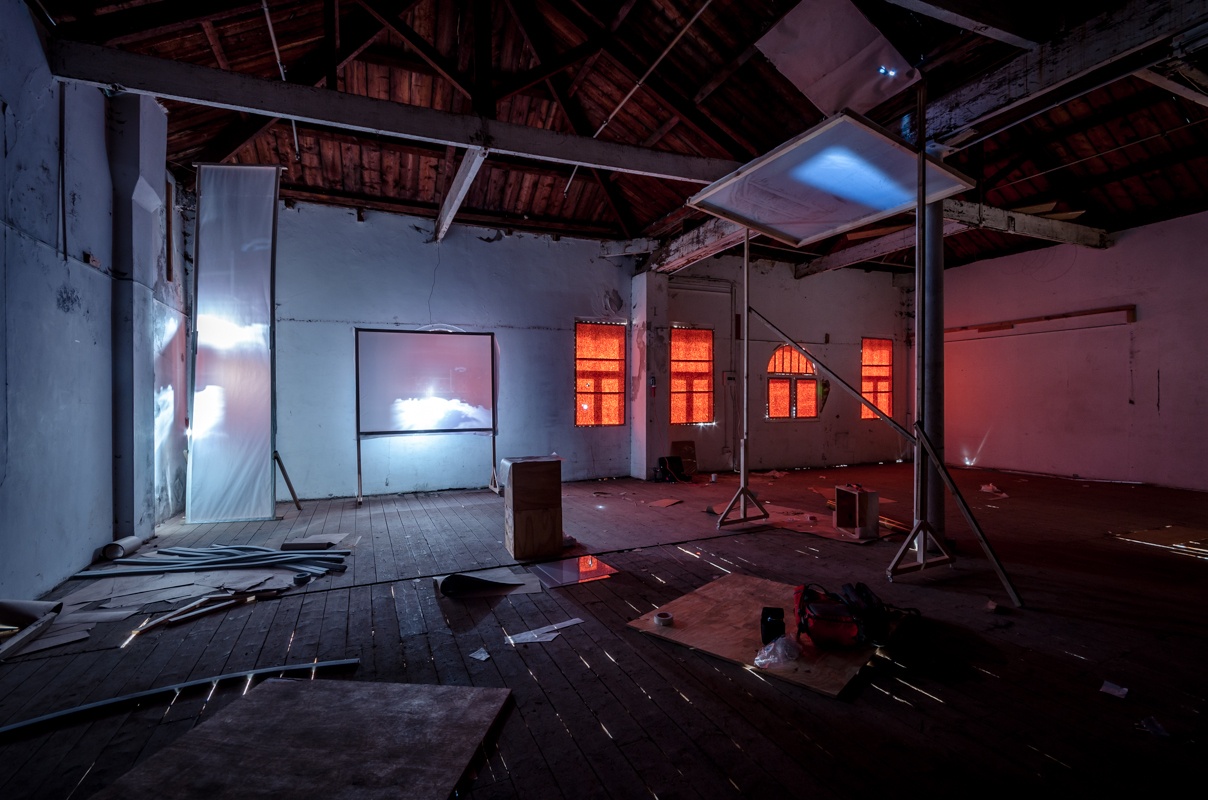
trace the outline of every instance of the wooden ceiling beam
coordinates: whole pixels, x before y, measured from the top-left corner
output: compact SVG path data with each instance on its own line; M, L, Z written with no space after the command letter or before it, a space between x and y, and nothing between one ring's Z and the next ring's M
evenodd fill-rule
M356 131L463 147L484 145L493 151L544 161L572 164L695 183L708 184L740 167L736 162L660 151L459 114L232 73L196 65L75 42L51 41L49 48L50 71L61 80L259 115L268 115Z
M473 56L473 70L474 80L472 100L472 106L476 114L492 119L496 117L496 94L493 80L492 63L493 22L491 0L472 0L472 9L474 45Z
M1146 68L1135 73L1137 77L1172 94L1202 106L1208 107L1208 95L1201 91L1186 86Z
M502 77L496 89L498 99L502 100L522 92L586 60L600 51L600 40L588 40L546 61L544 59L539 65L526 71Z
M949 236L971 228L979 228L1052 241L1099 248L1110 246L1111 239L1107 232L1097 228L950 199L943 201L944 235ZM674 272L732 247L743 239L743 226L727 220L712 218L702 226L672 239L653 254L647 264L647 269L660 272ZM913 226L816 258L795 267L794 274L798 278L878 259L914 247L915 230Z
M544 233L573 235L588 238L612 239L616 231L593 220L565 220L529 215L525 217L478 209L463 209L458 214L461 224L507 231L522 230ZM283 184L280 189L280 197L286 200L379 210L391 213L402 213L425 217L434 217L437 210L434 204L417 201L402 200L338 190L312 188L298 184Z
M111 45L130 44L144 39L162 36L198 26L204 22L212 23L243 14L262 12L260 3L247 0L215 0L204 4L176 2L163 2L127 8L101 15L78 19L55 27L54 34L72 40Z
M958 222L971 229L983 229L1050 241L1100 249L1110 247L1113 243L1111 236L1104 230L1081 224L1038 216L955 199L948 199L943 202L943 215L946 220Z
M1011 18L1004 12L1010 5L1001 3L991 4L969 0L886 0L891 4L952 25L961 29L1027 50L1035 50L1039 45L1037 31L1031 31L1025 22L1016 18Z
M371 14L383 25L387 27L406 42L412 49L458 91L472 100L474 95L470 87L470 81L457 70L455 66L430 43L400 19L402 12L389 8L380 0L356 0L356 2Z
M1128 74L1141 67L1131 65L1130 58L1142 55L1149 49L1208 21L1208 0L1184 0L1156 3L1151 0L1129 0L1123 6L1099 15L1061 37L1039 47L929 103L927 110L928 141L950 150L964 147L993 130L995 118L1043 99L1051 106L1070 99L1068 92L1082 93L1086 89L1079 81L1089 80L1119 63Z
M228 161L241 148L276 122L278 118L274 117L253 116L227 126L200 151L195 159L196 163L222 163ZM341 27L342 47L335 66L336 71L341 69L371 45L384 29L376 20L363 11L353 9L354 13L344 20ZM328 54L324 51L312 54L295 65L287 74L291 82L312 87L325 85L331 72Z
M669 273L676 272L704 259L722 252L743 241L745 228L737 223L712 216L702 225L670 240L654 252L644 267L650 271ZM752 238L760 234L752 230Z
M915 226L911 227L834 252L795 266L794 277L799 279L824 272L882 258L915 247ZM946 220L943 226L943 233L945 237L967 230L969 226L964 223Z
M444 197L437 215L433 239L437 242L443 240L488 154L485 148L473 147L467 149L447 192Z
M551 52L551 38L545 25L537 16L531 6L524 1L505 0L526 42L540 63L545 63ZM557 104L575 132L581 136L594 138L595 131L580 105L574 101L569 92L569 82L563 74L554 74L547 79L546 83ZM633 238L638 226L628 205L617 186L601 170L591 169L591 176L601 189L626 238Z

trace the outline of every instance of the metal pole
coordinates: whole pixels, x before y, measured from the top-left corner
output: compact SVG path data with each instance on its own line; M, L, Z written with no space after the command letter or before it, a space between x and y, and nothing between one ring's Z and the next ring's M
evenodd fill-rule
M740 451L740 485L745 489L748 485L748 464L747 460L749 431L749 377L750 341L749 328L750 314L749 274L750 264L749 254L750 228L744 228L743 277L743 315L742 319L743 359L742 411L743 417L742 435ZM747 512L745 492L740 499L740 515L745 518Z
M926 294L927 280L925 262L927 246L925 225L926 209L926 92L925 81L919 81L917 93L916 132L917 158L915 248L915 304L914 335L915 361L915 421L919 422L925 418L927 395L926 391L927 375L925 342L927 338L926 313ZM914 491L913 495L915 528L922 526L922 534L916 544L916 557L919 562L925 561L928 523L926 481L928 465L926 451L916 442L914 450Z
M939 471L943 463L944 449L944 285L944 265L942 203L934 203L926 206L925 223L926 230L925 243L926 260L925 277L925 337L919 345L924 354L925 370L923 375L924 411L920 421L934 450L933 458L930 449L925 486L926 498L926 518L932 535L942 540L945 532L945 492Z

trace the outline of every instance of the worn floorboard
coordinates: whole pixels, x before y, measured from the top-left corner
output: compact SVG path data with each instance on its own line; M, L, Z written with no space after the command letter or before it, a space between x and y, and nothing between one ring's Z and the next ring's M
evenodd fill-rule
M1170 790L1198 773L1208 754L1202 665L1208 658L1208 561L1117 539L1113 534L1175 525L1208 529L1208 498L1203 493L965 469L955 474L1026 605L1014 609L975 539L951 503L945 535L959 556L955 565L885 581L885 568L902 539L896 536L863 546L757 524L719 530L707 507L728 502L738 486L733 475L714 483L656 484L623 479L563 485L564 530L578 542L566 555L595 554L619 571L606 580L520 595L459 601L437 596L431 576L516 563L502 546L503 499L481 490L319 500L278 504L281 520L225 525L168 521L150 547L241 543L276 547L286 540L320 533L345 535L349 568L284 594L128 638L149 613L97 626L88 640L0 662L0 725L108 697L239 670L353 657L362 661L350 680L506 688L513 694L494 733L480 749L460 794L474 798L865 797L910 789L936 796L1002 795L1036 791L1115 795L1134 790ZM920 611L835 700L627 628L628 622L731 572L792 584L866 582L889 604ZM0 739L0 795L6 799L85 797L102 789L240 696L246 685L236 681ZM883 516L910 518L911 472L906 464L753 475L751 485L763 501L828 517L823 490L851 482L879 490ZM503 637L576 617L583 619L550 642L509 646ZM1129 689L1124 699L1100 691L1104 680ZM663 509L650 504L665 497L683 501ZM979 491L993 483L1007 498Z

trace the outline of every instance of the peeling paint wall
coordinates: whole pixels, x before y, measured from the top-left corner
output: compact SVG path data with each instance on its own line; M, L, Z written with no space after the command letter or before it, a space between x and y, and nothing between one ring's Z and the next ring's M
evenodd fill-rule
M566 480L629 474L629 426L578 429L574 424L574 324L577 319L627 320L632 262L599 258L599 243L455 225L441 244L430 243L433 221L366 211L361 222L351 210L301 204L279 210L276 279L276 326L277 447L301 497L346 496L356 493L354 328L414 329L440 327L496 334L498 457L559 454ZM466 433L366 438L362 443L363 492L370 494L485 486L491 475L491 437ZM279 477L278 497L289 496Z
M167 221L162 200L164 173L163 142L131 142L109 124L114 103L99 89L53 82L26 4L16 0L0 0L0 109L4 118L0 144L0 453L0 597L34 597L86 565L118 529L117 499L131 500L143 516L143 531L182 508L171 487L183 478L184 404L174 401L161 411L167 393L152 392L152 380L131 395L129 370L113 358L122 348L145 360L144 376L155 371L157 386L184 395L183 331L188 330L184 269L167 279ZM145 480L126 491L114 478L125 464L115 464L115 398L123 392L144 411L125 432L135 445L126 452L142 467ZM121 220L115 213L113 167L134 165L149 181L143 195L161 197L140 220ZM125 302L116 288L130 264L117 256L119 238L148 263L137 304ZM152 443L162 439L179 453L163 455ZM163 116L153 102L142 110ZM125 346L115 345L125 330Z
M752 306L855 386L860 387L861 337L889 338L894 341L894 418L906 425L911 405L906 388L912 367L906 342L909 323L902 304L902 291L894 286L890 274L840 270L796 280L787 266L755 261L751 266ZM766 370L769 359L783 341L752 314L749 398L751 408L749 458L750 469L791 468L890 461L909 456L905 441L882 421L860 419L860 403L834 384L817 419L769 420L766 416ZM735 338L736 318L743 309L741 258L727 256L701 262L671 279L671 324L713 328L715 339L715 406L717 421L712 425L672 425L671 440L695 440L699 469L705 473L737 468L742 426L742 341Z
M96 90L60 87L52 81L25 5L17 0L0 0L0 105L4 106L0 272L3 279L3 369L5 466L0 481L0 597L34 597L91 560L94 549L111 540L113 527L111 408L111 280L106 271L112 249L112 204L106 164L104 97ZM99 268L85 260L84 252L96 258Z
M1208 371L1204 369L1208 322L1208 283L1203 279L1207 214L1202 213L1119 233L1115 247L1101 251L1064 245L948 270L946 281L946 327L951 328L1130 304L1137 305L1136 323L1119 325L1119 314L1065 320L1066 330L1044 330L1044 326L1024 324L967 341L947 341L945 350L947 458L954 463L1101 479L1146 482L1208 491L1204 455L1208 450Z

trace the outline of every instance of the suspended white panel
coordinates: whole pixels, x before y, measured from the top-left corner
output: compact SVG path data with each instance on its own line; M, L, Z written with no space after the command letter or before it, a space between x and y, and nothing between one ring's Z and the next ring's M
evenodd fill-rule
M707 187L688 201L690 205L797 247L915 208L917 196L917 154L906 144L847 111L825 121ZM970 189L973 181L929 157L926 177L927 203L932 203Z
M194 368L186 506L187 520L192 523L273 518L275 511L275 486L273 470L272 279L274 266L278 167L204 166L199 167L198 190Z
M799 3L757 42L757 47L823 114L828 116L844 109L865 113L917 82L919 75L880 32L850 0L812 0Z

